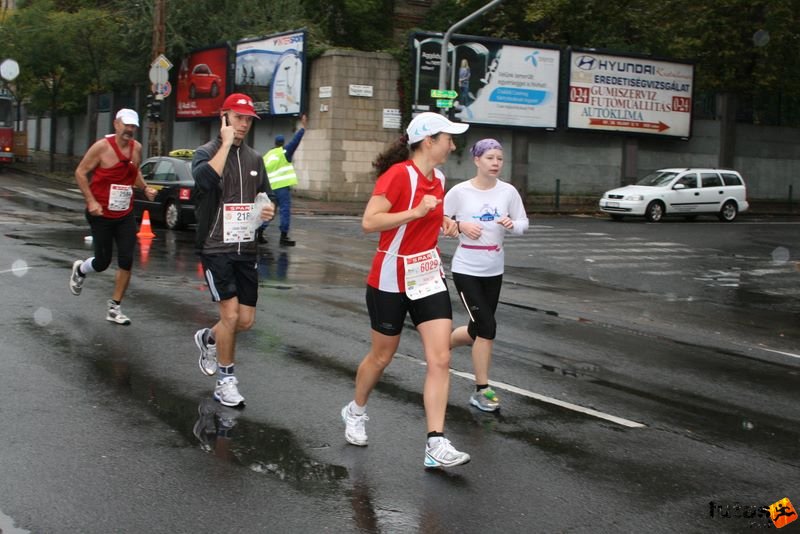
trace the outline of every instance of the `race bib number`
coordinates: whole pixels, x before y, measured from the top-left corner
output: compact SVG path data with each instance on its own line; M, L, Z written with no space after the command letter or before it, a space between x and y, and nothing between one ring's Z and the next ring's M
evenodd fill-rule
M441 292L447 289L444 283L441 268L441 260L436 249L431 250L414 255L404 256L405 280L405 284L406 296L412 300L417 300L433 294Z
M132 196L132 187L128 185L111 184L110 188L108 206L109 211L125 211L129 209Z
M223 207L223 238L225 243L236 243L253 241L255 232L249 228L249 220L253 205L252 203L226 203Z

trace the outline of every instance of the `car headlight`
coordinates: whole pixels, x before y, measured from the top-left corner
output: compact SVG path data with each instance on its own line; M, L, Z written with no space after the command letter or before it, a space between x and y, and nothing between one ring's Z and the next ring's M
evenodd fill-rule
M624 198L624 200L629 201L643 201L644 199L643 195L629 195Z

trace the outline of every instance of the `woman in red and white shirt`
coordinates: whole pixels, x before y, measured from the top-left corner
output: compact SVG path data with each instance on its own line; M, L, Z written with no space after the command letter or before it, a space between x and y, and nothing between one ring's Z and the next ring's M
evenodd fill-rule
M443 205L445 176L435 167L443 163L455 148L451 135L465 132L469 125L452 123L440 114L426 112L414 117L407 129L407 134L380 156L375 163L379 176L363 216L362 225L365 233L380 232L379 244L367 281L366 299L372 327L371 349L358 367L354 400L342 409L346 440L353 445L367 446L365 427L367 399L397 350L405 317L409 314L422 339L427 364L424 397L428 436L424 467L450 467L468 462L470 455L456 450L444 436L444 423L449 391L450 335L452 324L452 310L437 245L440 232L453 236L458 235L455 223L444 216Z

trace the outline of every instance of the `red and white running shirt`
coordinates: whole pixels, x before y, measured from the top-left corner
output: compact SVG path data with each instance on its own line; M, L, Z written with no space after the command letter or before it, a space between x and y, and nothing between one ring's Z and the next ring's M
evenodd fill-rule
M415 254L436 248L443 219L443 202L425 216L390 230L382 231L379 240L378 251L373 260L371 269L367 279L367 284L382 291L391 292L405 292L405 280L402 256ZM378 178L373 191L373 196L384 195L391 204L390 213L402 212L417 206L424 195L431 195L443 200L445 177L441 170L435 169L433 179L428 178L409 160L394 165Z

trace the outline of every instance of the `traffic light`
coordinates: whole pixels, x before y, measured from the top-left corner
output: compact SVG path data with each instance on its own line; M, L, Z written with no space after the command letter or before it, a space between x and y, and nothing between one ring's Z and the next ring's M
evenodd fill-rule
M158 122L162 121L162 100L154 100L152 104L151 113L151 117L153 121Z
M155 122L162 122L162 101L155 99L152 94L148 94L147 97L146 110L147 108L147 118Z

